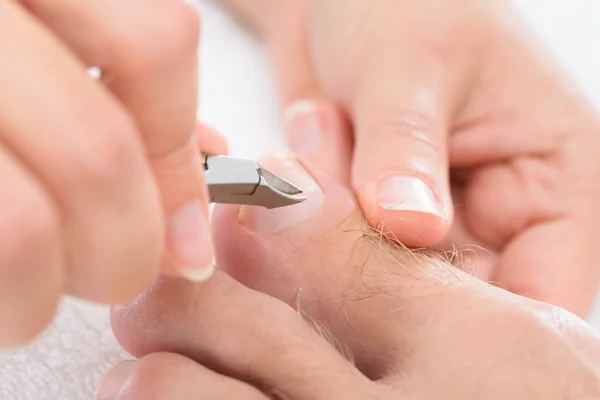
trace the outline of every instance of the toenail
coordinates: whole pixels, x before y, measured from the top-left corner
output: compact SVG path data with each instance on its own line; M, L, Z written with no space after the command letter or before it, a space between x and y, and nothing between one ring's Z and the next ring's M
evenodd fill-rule
M436 215L443 217L443 212L431 188L422 180L416 177L399 175L394 175L386 178L379 182L377 189L377 197L379 206L388 210L413 211L427 213Z
M135 364L134 361L128 360L116 365L103 376L98 387L95 398L98 400L111 400L120 398L119 394L133 370Z
M278 174L303 190L303 195L307 198L304 202L291 206L270 210L262 208L245 206L241 208L239 216L240 222L256 232L264 234L273 234L287 229L299 224L315 215L321 208L324 202L325 195L322 189L314 179L298 162L294 156L271 155L262 159L260 163L267 168Z

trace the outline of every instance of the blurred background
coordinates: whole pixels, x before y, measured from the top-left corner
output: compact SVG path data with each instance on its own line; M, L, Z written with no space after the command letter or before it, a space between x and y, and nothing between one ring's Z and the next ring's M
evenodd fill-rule
M215 0L195 0L203 15L203 34L201 52L201 98L199 113L201 119L228 135L233 155L254 158L266 152L285 149L273 78L264 48L233 21ZM0 353L0 400L69 400L92 399L95 385L104 371L126 356L111 335L106 308L67 299L62 305L59 316L53 325L32 345L22 350ZM534 30L595 106L600 111L600 2L596 0L567 1L563 0L515 0L515 4ZM600 310L597 306L590 320L600 332Z

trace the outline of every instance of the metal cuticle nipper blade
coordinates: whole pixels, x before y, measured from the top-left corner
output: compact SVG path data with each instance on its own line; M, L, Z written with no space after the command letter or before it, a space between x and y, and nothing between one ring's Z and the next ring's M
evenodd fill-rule
M216 203L260 206L270 209L288 206L300 203L307 199L302 195L302 190L275 174L265 169L256 161L226 156L204 156L204 162L206 182L208 186L211 202Z

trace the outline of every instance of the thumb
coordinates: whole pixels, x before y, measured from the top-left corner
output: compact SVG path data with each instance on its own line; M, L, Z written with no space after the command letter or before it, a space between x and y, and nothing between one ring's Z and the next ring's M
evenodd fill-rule
M370 61L351 81L354 85L349 106L356 128L352 182L362 208L370 223L409 247L433 246L445 236L452 222L452 203L449 188L449 170L447 148L449 120L454 100L447 79L449 72L429 55L417 42L404 47L401 52L390 52L382 46L361 57Z

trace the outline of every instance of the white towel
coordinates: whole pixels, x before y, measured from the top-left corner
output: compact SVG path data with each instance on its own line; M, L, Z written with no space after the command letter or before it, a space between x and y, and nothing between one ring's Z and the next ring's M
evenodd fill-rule
M128 358L127 353L118 345L110 329L107 308L67 298L61 305L59 314L55 322L44 332L42 336L28 347L12 352L0 354L0 400L77 400L92 399L96 385L103 372L120 360Z
M256 157L264 152L283 148L276 105L276 98L268 66L261 47L244 33L221 9L207 1L200 1L204 22L202 77L202 101L200 109L204 120L229 135L233 155L245 157ZM34 343L26 348L12 352L0 352L0 400L92 400L96 383L104 371L127 355L118 345L110 332L107 308L68 299L62 303L59 316L49 329ZM559 0L521 0L519 4L524 13L547 41L563 63L596 105L600 108L600 81L597 74L600 69L600 57L596 52L595 38L600 37L600 4L595 0L576 2L566 2ZM592 317L599 327L600 313L596 312Z

